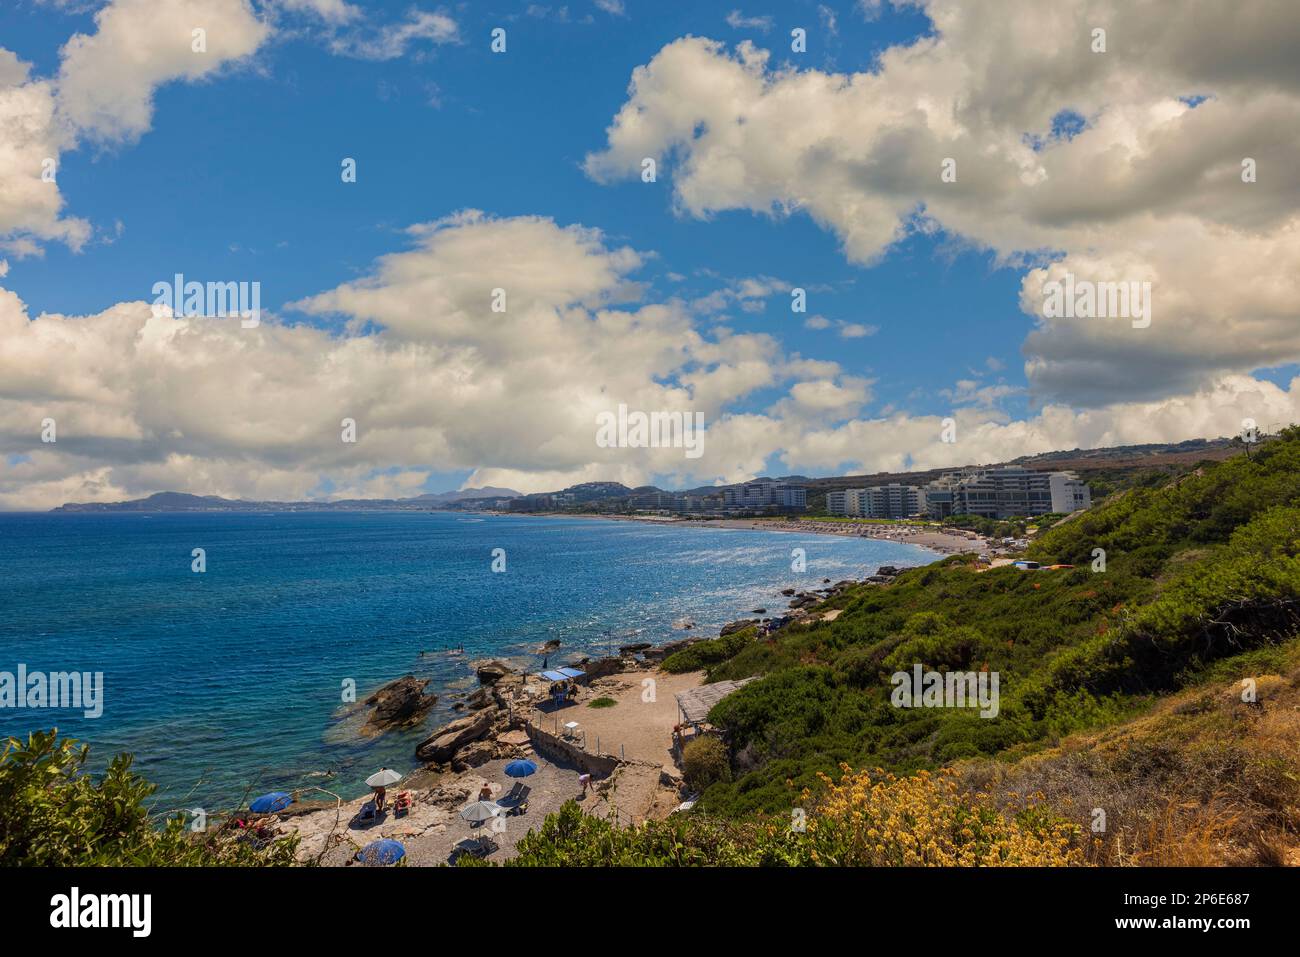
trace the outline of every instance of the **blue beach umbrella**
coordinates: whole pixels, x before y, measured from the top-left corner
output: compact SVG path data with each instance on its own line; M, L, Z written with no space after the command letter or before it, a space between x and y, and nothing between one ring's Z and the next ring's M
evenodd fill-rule
M527 760L514 760L507 764L504 769L504 773L509 776L518 778L529 776L537 771L537 766L534 762Z
M358 861L367 866L381 866L393 864L405 857L405 848L400 842L390 839L382 839L366 845L357 855Z
M293 803L293 798L285 792L272 792L261 796L252 801L250 805L250 810L255 813L272 813L280 811Z

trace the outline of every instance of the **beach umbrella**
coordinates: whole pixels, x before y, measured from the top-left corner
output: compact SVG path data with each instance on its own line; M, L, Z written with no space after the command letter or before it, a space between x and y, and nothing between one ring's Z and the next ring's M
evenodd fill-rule
M250 810L255 813L271 813L280 811L293 803L293 798L285 792L272 792L261 796L252 801L250 805Z
M537 765L533 762L529 760L515 760L508 763L504 769L504 773L509 776L518 778L529 776L537 771Z
M500 806L493 802L485 801L477 801L460 810L460 816L463 820L471 822L483 822L501 814L503 810Z
M381 768L381 770L372 775L365 780L366 785L372 787L384 787L396 783L402 779L403 775L391 769Z
M405 848L400 842L390 839L381 839L368 844L357 853L357 860L365 866L381 866L393 864L405 856Z

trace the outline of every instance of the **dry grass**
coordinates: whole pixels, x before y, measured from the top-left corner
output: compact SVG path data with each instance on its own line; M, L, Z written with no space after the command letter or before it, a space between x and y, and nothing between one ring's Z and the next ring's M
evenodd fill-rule
M1097 732L1068 738L1053 750L1009 765L993 761L967 762L959 768L966 789L987 793L1005 809L1017 808L1022 794L1041 794L1046 805L1083 829L1087 862L1107 866L1282 865L1300 863L1300 664L1294 655L1284 674L1254 676L1256 701L1243 701L1241 680L1200 687L1163 700L1142 718Z

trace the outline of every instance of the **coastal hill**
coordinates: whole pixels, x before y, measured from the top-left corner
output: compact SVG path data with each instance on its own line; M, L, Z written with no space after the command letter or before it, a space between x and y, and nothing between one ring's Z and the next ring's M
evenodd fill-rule
M1300 428L1290 428L1252 452L1173 471L1172 475L1144 472L1088 511L1044 531L1027 552L1045 568L989 567L968 554L904 572L886 584L862 583L837 592L806 618L766 636L750 629L689 646L663 660L670 673L705 669L707 683L753 678L712 707L707 721L722 732L706 761L687 752L686 773L700 792L691 813L625 830L567 807L521 841L509 865L781 865L950 866L1027 865L1180 866L1300 864L1300 482ZM897 677L919 666L932 673L999 676L996 716L946 701L907 708L894 699ZM1153 450L1134 458L1180 454Z
M56 512L147 511L151 512L240 511L407 510L424 510L454 506L459 503L509 499L521 494L512 490L488 486L483 488L425 494L407 499L355 499L324 501L298 501L292 502L235 500L209 495L202 496L172 491L156 493L145 498L109 503L68 503L50 510Z
M1294 852L1300 804L1300 726L1294 718L1294 688L1300 676L1300 429L1291 428L1258 449L1152 484L1137 483L1039 536L1026 555L1055 569L986 568L964 555L904 573L889 585L856 585L825 605L839 613L765 637L701 643L663 662L668 671L706 667L708 681L759 678L714 706L708 720L727 732L728 765L696 804L703 813L728 820L784 813L843 774L840 764L903 773L950 768L964 793L999 813L1023 813L1027 794L1042 793L1044 819L1064 820L1092 839L1079 844L1091 863L1269 863ZM891 677L918 664L939 672L997 673L1001 700L994 719L962 707L899 708L891 698ZM1097 808L1105 812L1105 830L1095 830Z

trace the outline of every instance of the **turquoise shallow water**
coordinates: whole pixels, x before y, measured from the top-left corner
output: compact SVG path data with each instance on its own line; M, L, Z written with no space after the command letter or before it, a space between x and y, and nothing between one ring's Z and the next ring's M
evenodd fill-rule
M68 710L0 709L0 736L54 726L92 744L97 764L119 750L135 752L138 769L161 786L158 807L228 807L245 793L320 781L320 772L335 771L330 786L350 797L365 791L359 780L379 765L410 769L421 730L362 741L342 718L341 682L354 679L360 696L405 672L431 678L442 697L428 726L451 716L449 691L473 686L470 660L507 655L540 667L532 652L549 638L563 643L551 666L633 641L659 642L683 635L672 623L689 617L702 635L756 607L778 615L787 605L779 590L871 574L880 564L921 565L936 556L915 546L862 539L584 519L378 512L257 514L0 514L0 671L103 671L104 713L94 720ZM206 549L207 572L191 572L191 550ZM791 571L791 549L806 549L807 572ZM492 551L506 551L506 572L492 573ZM463 644L464 657L446 653Z

